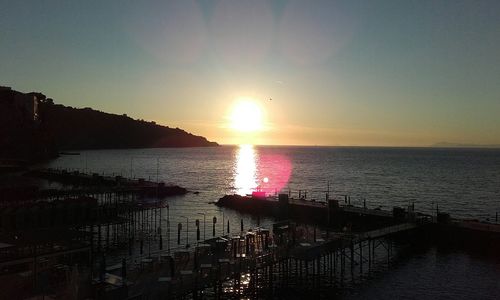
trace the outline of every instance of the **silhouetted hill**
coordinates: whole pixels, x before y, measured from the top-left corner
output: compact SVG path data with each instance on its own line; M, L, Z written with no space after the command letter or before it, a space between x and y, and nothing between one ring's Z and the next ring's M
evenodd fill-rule
M135 120L125 115L119 115L101 112L88 108L79 109L56 104L51 99L40 93L23 93L4 86L0 86L0 167L4 164L1 160L37 161L56 156L58 151L65 150L116 148L180 147L196 147L217 146L217 143L209 141L203 137L194 135L178 128L171 128L140 120Z
M135 120L125 115L110 114L88 108L78 109L44 102L40 107L42 119L46 120L45 129L52 134L57 148L61 150L76 149L133 148L166 147L196 147L217 146L217 143L209 141L203 137L194 135L178 128L172 128L141 120Z

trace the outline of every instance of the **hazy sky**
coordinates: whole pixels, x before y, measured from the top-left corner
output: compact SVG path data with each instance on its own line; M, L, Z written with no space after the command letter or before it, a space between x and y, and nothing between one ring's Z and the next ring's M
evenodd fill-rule
M150 120L173 127L179 127L221 143L252 142L262 144L360 145L396 145L421 146L443 141L463 143L500 144L500 1L422 1L189 1L100 1L0 0L0 83L22 91L41 91L59 103L77 107L88 107ZM236 99L242 97L253 98L264 111L265 130L251 135L236 132L228 126L229 112Z

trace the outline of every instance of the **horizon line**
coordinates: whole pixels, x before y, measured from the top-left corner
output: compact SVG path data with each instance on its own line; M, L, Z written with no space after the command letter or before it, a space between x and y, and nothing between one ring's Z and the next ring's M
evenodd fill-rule
M254 144L250 143L230 144L219 143L220 146L239 146L243 145L262 146L288 147L318 147L316 148L324 147L353 148L424 148L447 149L500 149L500 145L444 145L426 145L422 146L412 145L322 145L300 144Z

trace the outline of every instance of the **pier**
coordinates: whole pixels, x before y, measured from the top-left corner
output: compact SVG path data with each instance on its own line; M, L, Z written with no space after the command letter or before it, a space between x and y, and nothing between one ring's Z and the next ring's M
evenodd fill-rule
M213 232L208 231L209 239L201 238L199 221L191 230L170 224L168 201L160 198L147 199L134 192L116 189L94 190L92 194L78 189L71 192L62 192L35 198L9 198L1 201L0 230L0 279L4 284L4 296L21 289L27 297L37 295L51 295L57 298L88 297L99 299L160 299L164 298L223 299L241 297L254 299L287 295L292 298L326 295L332 291L357 284L375 271L389 271L392 261L402 247L437 242L473 240L475 245L484 245L486 249L500 249L500 225L496 224L454 219L445 213L438 212L433 216L416 212L412 205L406 208L394 207L391 211L351 205L349 200L325 196L325 202L291 198L287 193L274 196L256 194L247 196L229 195L221 198L216 205L258 216L273 216L276 222L266 227L245 228L242 219L239 228L231 228L222 220L223 234L216 234L214 217ZM181 236L196 233L196 239L189 244L181 243ZM98 180L81 174L66 175L77 180ZM125 180L124 188L129 188L134 181ZM76 285L80 287L77 292L70 288Z
M223 207L234 209L241 212L258 215L262 215L275 216L284 219L292 219L307 222L312 222L323 226L338 227L336 228L348 227L353 230L365 230L375 227L381 227L393 225L405 218L413 219L418 215L413 212L411 207L407 210L397 207L392 211L377 209L371 209L366 207L358 207L348 204L342 205L342 200L326 198L326 201L314 201L303 199L298 199L290 198L288 194L281 194L277 196L268 196L259 192L252 195L243 196L239 195L226 195L217 201L216 205Z
M206 240L200 240L199 230L196 243L191 247L157 251L140 260L127 260L113 268L115 273L104 272L109 268L101 267L101 281L95 280L106 286L111 285L125 293L139 297L161 298L166 296L170 298L219 299L238 297L258 298L275 296L292 287L313 288L318 291L324 288L336 288L357 281L375 268L386 267L390 265L394 252L394 238L401 238L414 242L425 238L436 224L424 216L417 216L397 209L393 212L350 207L345 211L335 207L335 216L340 217L343 213L345 221L352 215L358 215L349 221L363 220L364 224L360 226L352 223L349 227L338 227L339 222L332 222L333 226L325 226L317 222L303 223L290 219L273 224L272 228L254 228L245 230L242 225L233 235L229 234L229 226L226 235ZM313 209L326 209L325 204L313 203ZM236 201L250 200L235 196ZM270 198L269 203L281 202ZM253 201L268 201L261 198ZM366 216L360 216L360 212L365 212ZM307 204L300 202L302 206Z
M25 174L26 176L39 178L68 185L74 187L70 190L65 189L51 190L41 190L38 196L54 196L80 193L81 194L87 194L109 192L132 193L143 196L158 197L163 197L186 194L188 192L185 188L172 184L167 185L163 182L154 182L143 178L133 179L126 178L119 175L113 176L108 176L95 173L89 174L78 171L73 171L53 169L39 169L30 171Z
M341 286L348 281L353 281L374 268L390 264L393 249L391 237L418 230L419 226L408 223L357 234L349 233L329 233L323 230L308 228L316 233L307 235L299 233L307 228L288 221L274 224L272 230L257 228L200 242L191 249L178 249L169 253L157 253L150 259L144 260L139 270L126 279L120 276L120 267L117 273L104 278L120 278L120 282L131 280L142 284L126 286L129 293L155 298L167 297L174 298L191 297L195 299L208 298L221 299L239 297L260 298L274 295L278 290L294 286L313 287L317 288L323 285L332 286Z

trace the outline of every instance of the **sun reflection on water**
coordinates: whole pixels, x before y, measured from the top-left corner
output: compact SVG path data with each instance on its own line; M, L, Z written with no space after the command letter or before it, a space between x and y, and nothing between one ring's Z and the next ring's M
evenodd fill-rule
M240 195L250 194L258 187L257 179L256 152L253 145L240 145L238 150L236 154L236 163L234 172L235 176L234 184L235 192Z

